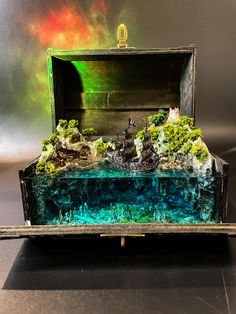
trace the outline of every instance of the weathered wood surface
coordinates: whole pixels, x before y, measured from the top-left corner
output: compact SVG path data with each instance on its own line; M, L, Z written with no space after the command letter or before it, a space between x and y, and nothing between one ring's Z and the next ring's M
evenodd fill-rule
M65 118L69 119L78 118L83 122L83 127L91 127L91 125L98 129L98 135L105 134L107 129L102 130L100 123L100 115L93 114L93 121L86 118L91 114L90 110L118 110L120 112L126 113L125 120L130 116L128 110L143 110L156 111L160 108L179 107L182 114L194 117L195 87L195 46L184 47L152 49L117 49L95 50L74 50L70 51L49 49L48 54L50 93L54 129L59 119ZM86 79L83 81L82 73L76 68L77 61L81 64L90 64L86 69ZM96 84L94 84L94 76L96 76ZM116 113L113 120L117 119ZM124 117L119 117L120 122ZM118 126L114 125L114 129ZM110 131L107 135L111 135ZM92 91L90 87L91 82Z
M147 121L147 117L152 114L156 113L156 110L146 110L148 111L140 110L127 110L123 111L113 110L86 110L83 114L79 111L74 112L73 118L79 121L80 128L82 129L88 127L95 127L98 136L106 136L104 135L110 136L118 134L123 136L124 129L128 127L128 117L132 118L136 122L137 130L142 128L142 127L146 126ZM68 113L63 117L69 120L72 114Z
M186 115L195 118L195 105L196 83L196 49L194 49L192 55L190 59L185 61L182 71L182 74L180 84L180 93L181 105L180 107L181 115Z
M236 236L236 223L228 224L224 223L222 224L180 224L182 225L174 224L123 224L101 225L87 225L65 226L66 225L56 226L48 225L44 226L40 225L30 226L18 226L0 227L0 239L22 238L33 237L52 236L50 237L95 236L105 235L108 236L136 236L144 234L147 235L181 234L196 234L201 235L219 234L232 236Z
M68 111L72 110L75 111L79 109L88 110L94 109L101 110L124 110L131 109L135 110L140 109L153 109L157 111L160 108L167 108L179 106L179 94L172 92L169 88L164 89L164 87L162 91L125 91L89 92L84 92L79 95L70 95L70 106L66 106ZM78 107L78 97L82 98L81 106Z
M65 61L80 60L91 60L95 55L97 59L105 56L107 57L117 55L115 56L131 55L136 54L140 55L147 54L153 55L158 54L191 54L195 46L191 45L189 46L169 48L164 48L142 49L131 48L121 49L109 49L87 50L55 50L51 48L48 49L48 55L53 56Z

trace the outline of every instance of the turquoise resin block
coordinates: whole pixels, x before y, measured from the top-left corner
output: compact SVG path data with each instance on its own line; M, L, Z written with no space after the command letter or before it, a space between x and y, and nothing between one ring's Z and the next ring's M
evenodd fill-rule
M221 184L221 178L210 174L204 175L193 172L166 170L158 170L152 173L136 174L114 169L110 164L99 168L83 171L72 169L54 175L42 174L31 177L34 196L36 200L37 208L34 219L36 224L101 224L124 223L214 223L221 221L220 207L217 203L217 196L220 192Z

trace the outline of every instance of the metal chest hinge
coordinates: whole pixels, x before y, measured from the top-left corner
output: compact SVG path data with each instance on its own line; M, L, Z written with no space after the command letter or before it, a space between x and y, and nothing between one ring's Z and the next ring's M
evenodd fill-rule
M145 234L137 234L139 233L135 234L130 233L124 234L117 234L103 233L105 234L100 234L100 237L120 237L120 241L121 247L125 247L125 241L126 237L145 237Z

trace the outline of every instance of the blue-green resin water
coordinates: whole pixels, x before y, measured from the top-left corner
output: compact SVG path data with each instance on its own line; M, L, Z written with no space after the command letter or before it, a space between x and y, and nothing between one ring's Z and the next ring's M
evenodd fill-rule
M31 178L34 196L36 200L37 208L34 219L36 224L101 224L124 223L210 223L220 222L220 210L217 205L217 195L221 185L218 176L209 175L200 175L193 172L166 170L158 170L154 172L145 174L135 174L115 169L111 166L104 166L99 168L83 171L75 169L71 169L52 176L45 174L37 175Z

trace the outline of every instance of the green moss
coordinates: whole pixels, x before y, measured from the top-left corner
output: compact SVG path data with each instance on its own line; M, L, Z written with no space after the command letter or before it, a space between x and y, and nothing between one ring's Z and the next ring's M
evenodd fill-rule
M197 140L197 139L202 137L202 133L200 129L197 129L193 130L188 134L188 138L193 141Z
M67 128L68 124L67 120L60 119L58 125L59 123L59 127L60 125L63 129Z
M160 109L156 114L148 116L148 121L150 125L154 124L155 126L159 126L164 123L168 116L168 115L167 111L166 111L162 109Z
M192 147L192 143L190 142L186 142L188 143L185 143L182 149L182 153L186 155L187 154L188 154Z
M167 150L166 154L169 156L173 156L175 153L179 151L182 146L182 143L179 141L175 141L177 142L172 142L168 144Z
M182 143L182 144L187 140L188 136L188 128L185 126L176 126L172 124L168 123L163 126L163 128L165 139L169 142L174 142L178 141Z
M70 128L73 128L78 127L79 123L78 124L78 120L75 120L73 119L69 121L68 124Z
M98 145L97 150L100 154L104 154L106 151L108 147L108 143L102 142L101 141Z
M163 126L163 130L165 138L167 141L171 141L175 133L175 128L172 124L168 123L167 123Z
M65 119L60 119L58 123L58 125L64 129L68 127L68 121Z
M189 131L188 127L179 125L177 126L173 124L169 123L167 123L163 126L163 130L165 138L168 144L167 148L166 155L171 156L173 155L180 150L183 145L185 144L188 139L188 135Z
M43 140L42 141L42 145L43 143L42 150L43 151L47 151L47 145L49 144L49 140L45 139Z
M55 133L54 131L50 137L49 137L48 141L50 144L55 145L58 141L59 140L58 133L56 130Z
M45 168L47 172L51 173L55 173L56 172L56 168L54 164L48 164L48 166L47 164Z
M137 132L136 137L137 138L141 140L143 140L144 133L145 133L147 129L145 126L144 128Z
M149 130L151 134L151 139L152 141L157 140L158 137L160 132L158 127L150 127Z
M73 130L69 128L68 129L64 129L62 133L62 134L65 138L73 134Z
M202 146L200 145L196 145L194 146L193 146L190 152L201 162L204 162L207 157L208 157L208 153L206 149Z
M46 171L45 167L46 169L46 162L44 161L38 161L37 165L36 163L36 168L37 172L45 172Z
M194 126L194 119L192 118L190 118L186 116L181 116L181 118L177 121L173 122L174 125L178 126L182 126L182 127L187 125L192 129L196 128Z
M44 145L48 145L49 143L49 141L47 139L43 139L45 140L42 140L42 144Z
M36 164L36 168L37 172L43 173L44 172L51 173L51 174L56 172L56 168L54 164L50 163L47 163L47 162L43 160L44 161L40 161Z
M92 137L93 136L97 133L95 129L93 128L86 128L81 131L82 135L86 137L90 140Z

